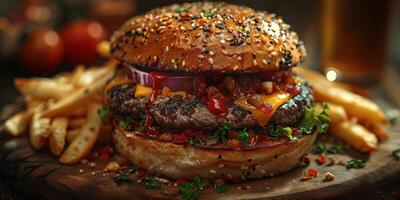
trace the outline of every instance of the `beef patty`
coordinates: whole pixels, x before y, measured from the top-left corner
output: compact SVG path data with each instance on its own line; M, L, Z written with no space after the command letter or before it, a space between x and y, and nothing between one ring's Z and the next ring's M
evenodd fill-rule
M222 125L227 124L235 128L245 128L257 126L256 120L252 117L252 113L233 103L228 104L228 114L223 116L218 116L211 113L206 105L199 99L193 96L186 97L178 96L171 96L167 97L159 96L150 108L150 112L153 116L156 123L163 128L173 128L184 129L188 128L201 129L210 129L217 128ZM139 119L143 119L145 115L145 106L148 101L148 97L134 98L135 88L135 84L126 84L112 88L108 94L108 100L110 109L113 114L124 116L128 116ZM268 124L274 125L291 126L295 125L302 119L304 112L314 101L309 85L305 82L300 86L301 92L279 107L271 119Z

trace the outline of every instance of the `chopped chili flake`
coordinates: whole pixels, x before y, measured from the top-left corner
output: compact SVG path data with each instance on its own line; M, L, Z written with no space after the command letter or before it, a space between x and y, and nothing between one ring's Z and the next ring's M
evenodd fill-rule
M181 135L176 135L174 138L174 142L179 144L184 143L186 142L187 138L188 137L184 134L179 134Z
M318 165L324 165L327 161L326 156L324 154L320 154L317 158L316 161Z
M303 159L304 164L306 165L310 165L311 161L309 157L307 156L306 155Z
M183 178L178 178L180 179L176 179L175 182L178 186L179 185L187 182L187 180Z
M109 154L101 154L99 158L99 160L104 161L105 161L109 160L110 156Z
M215 95L210 98L207 105L208 105L208 109L209 109L211 113L218 115L223 113L227 113L228 111L224 102L222 98L218 96Z
M272 105L265 103L264 103L260 105L259 109L266 114L267 114L271 113L273 109Z
M309 175L313 177L317 177L318 175L318 171L314 169L310 169L307 171L308 175Z
M146 173L144 169L140 169L137 171L136 172L135 176L138 178L144 177Z

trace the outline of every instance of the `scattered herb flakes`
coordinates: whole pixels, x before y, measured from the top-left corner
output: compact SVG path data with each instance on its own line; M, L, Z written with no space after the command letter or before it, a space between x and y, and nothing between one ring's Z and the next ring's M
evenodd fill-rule
M395 160L400 160L400 147L399 149L393 150L391 154L393 158L397 159Z
M241 143L246 146L250 145L249 144L249 135L246 128L244 129L243 130L239 132L239 134L238 138Z
M141 133L145 133L147 130L146 126L145 125L145 120L143 120L139 123L139 127L135 130Z
M194 177L193 180L193 182L188 182L178 185L178 190L182 193L183 199L184 200L191 200L191 199L195 200L199 199L200 195L200 191L201 189L209 184L209 181L205 179L202 179L198 177Z
M389 110L385 113L387 117L388 118L390 123L393 125L397 123L400 117L400 113L399 110L395 109L391 109L393 110Z
M366 160L358 159L354 159L347 161L346 166L347 169L355 168L356 169L364 168L366 165Z
M139 169L139 167L135 165L131 167L130 166L129 170L125 171L121 171L116 174L113 178L114 182L118 184L121 184L125 182L130 183L134 182L130 175Z
M270 137L273 138L277 138L283 135L284 136L288 137L291 140L297 140L298 138L293 136L292 133L292 129L290 127L276 126L267 126L263 128L268 132Z
M141 180L145 183L144 188L148 190L157 190L161 189L161 184L156 178L152 176L149 176L144 178Z
M215 190L219 193L225 193L226 192L228 188L226 184L218 184L215 189L217 189Z
M326 152L327 150L327 149L326 145L320 142L318 142L316 146L316 147L313 152L316 154L322 154Z
M176 10L176 12L180 13L185 12L188 10L184 7L178 7Z
M225 146L228 140L227 135L227 134L231 129L232 128L228 125L221 125L215 133L214 131L214 134L208 137L209 140L213 140L224 144Z
M99 109L98 108L97 112L99 116L102 120L102 121L106 121L110 119L109 118L110 113L108 108L103 107Z
M322 108L323 109L321 113L316 113L316 105L311 106L311 107L306 110L303 118L298 127L299 130L301 134L309 134L316 130L320 133L326 133L328 129L329 123L329 116L327 112L328 108L328 104L324 104L323 103Z
M199 191L196 192L191 183L185 183L178 185L178 189L182 194L182 199L184 200L188 200L195 199L195 200L199 198Z
M120 127L124 129L125 128L130 124L134 123L135 122L133 118L128 116L120 116L118 117L117 117L119 124Z

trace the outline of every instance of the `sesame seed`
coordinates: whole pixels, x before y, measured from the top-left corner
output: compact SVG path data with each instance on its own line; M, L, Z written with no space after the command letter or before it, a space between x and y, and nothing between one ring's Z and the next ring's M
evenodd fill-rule
M271 46L266 50L271 51L275 50L274 49L274 48L275 47Z
M213 64L214 62L212 58L209 58L208 61L210 64Z
M239 66L238 68L238 65L235 65L233 69L233 70L237 71L235 70L238 70Z
M82 173L85 171L83 169L79 169L79 172Z
M198 55L199 60L200 59L204 59L205 56L203 55Z
M217 171L213 170L208 171L213 174L216 174L216 172Z
M210 51L209 54L211 56L213 56L215 53L212 51Z
M253 59L253 65L257 66L258 64L256 59Z
M157 62L158 58L157 56L154 56L153 59L154 62Z
M228 55L228 52L226 50L222 49L222 53L225 55Z
M222 163L218 165L218 168L223 168L224 166L224 164Z
M225 40L224 41L223 39L219 41L223 44L225 44Z
M242 59L242 57L240 56L236 58L238 59L236 60L241 61Z
M183 60L181 65L183 66L181 67L184 67L186 63L185 64L185 60Z
M165 48L165 52L168 52L169 51L169 47L167 45Z
M262 61L263 64L267 65L268 63L264 58Z
M277 52L276 51L272 51L271 54L272 56L276 56L277 54Z

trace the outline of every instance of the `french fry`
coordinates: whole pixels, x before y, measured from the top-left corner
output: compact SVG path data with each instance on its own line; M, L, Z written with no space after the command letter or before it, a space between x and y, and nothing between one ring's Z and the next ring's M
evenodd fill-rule
M71 111L78 107L80 107L87 104L90 99L90 96L100 91L104 87L106 83L113 75L113 73L107 73L102 77L98 80L97 80L92 84L86 87L82 88L67 96L48 108L48 109L43 112L43 116L46 117L67 116L71 116L72 112Z
M81 128L78 128L74 129L67 131L66 137L66 141L69 143L70 143L78 136L81 131Z
M101 128L102 121L96 112L101 108L101 104L94 103L90 105L89 104L89 108L87 118L87 122L83 126L79 134L72 142L65 151L60 158L59 161L64 164L71 164L79 162L82 159L89 154L97 139Z
M33 114L30 128L30 141L32 145L35 149L39 149L43 148L49 136L50 132L50 118L43 118L39 112L37 112Z
M67 84L55 81L56 80L45 78L37 78L29 79L21 78L17 78L14 83L16 87L23 95L33 97L31 98L38 99L48 99L52 98L56 99L60 99L65 97L65 95L71 93L74 89L72 85Z
M345 110L342 106L330 103L326 103L328 104L328 114L330 119L330 123L333 124L337 124L348 120L348 117ZM317 108L320 109L322 112L322 108Z
M111 75L113 71L115 66L113 65L109 65L105 67L94 67L86 70L79 76L75 77L75 78L72 83L77 86L80 87L86 87L92 84L99 79L99 78L111 73Z
M364 152L371 152L377 149L378 141L375 135L369 131L361 125L356 123L353 121L344 121L337 124L335 123L330 124L329 131L329 133L353 147L358 150Z
M49 146L51 151L54 155L59 156L62 152L64 149L66 136L66 132L68 123L68 119L64 117L60 117L54 119L51 124L50 131L51 129L51 134L49 138Z
M322 102L329 102L334 103L340 105L344 107L348 115L352 118L356 118L362 121L371 122L376 122L387 123L388 121L383 112L374 102L359 95L350 92L340 87L336 84L325 79L325 77L315 72L302 68L297 68L293 70L306 79L311 85L313 87L314 95L317 101Z
M85 119L87 118L81 117L79 118L75 118L70 120L68 124L68 127L73 129L81 127L87 120Z
M365 125L369 131L370 130L373 133L378 137L379 141L385 141L385 140L389 139L390 135L388 131L383 124L379 123L370 123L372 124L367 124Z
M29 110L22 112L17 113L6 121L5 120L4 126L4 130L8 133L14 136L18 136L22 134L26 131L28 127L33 114L33 113L32 109L29 109Z

